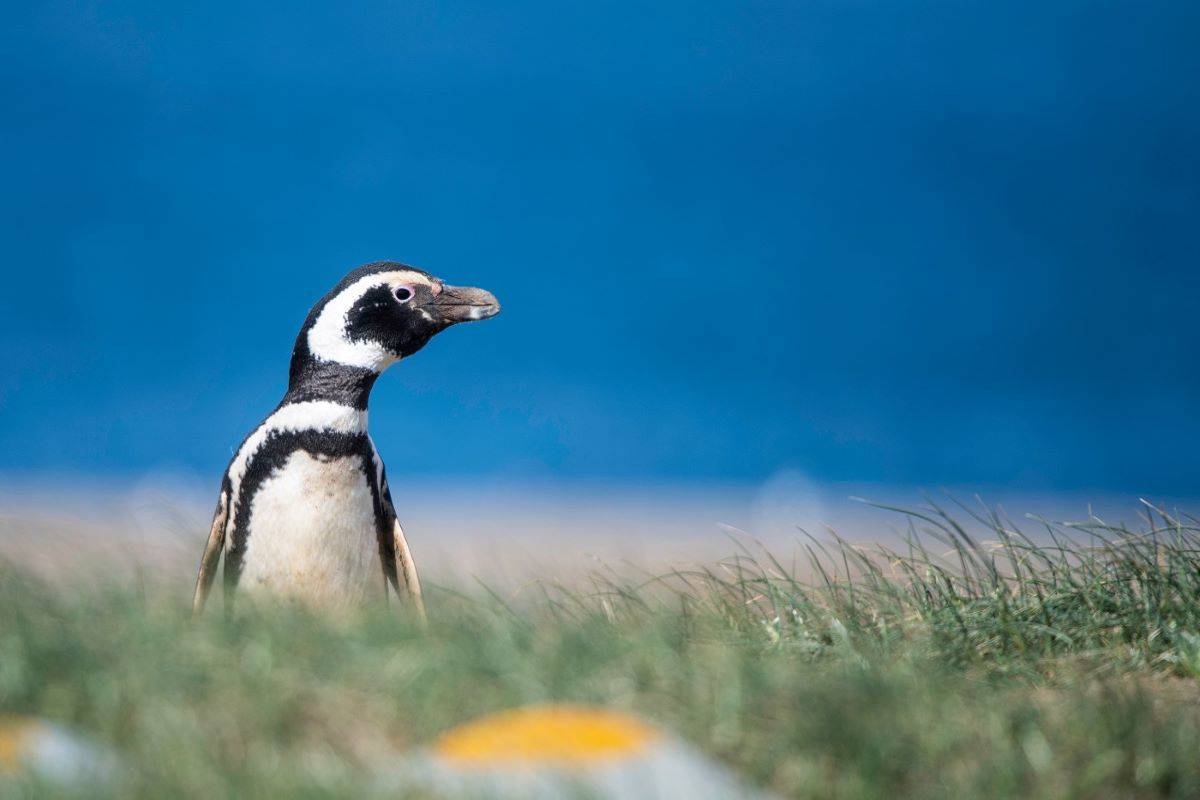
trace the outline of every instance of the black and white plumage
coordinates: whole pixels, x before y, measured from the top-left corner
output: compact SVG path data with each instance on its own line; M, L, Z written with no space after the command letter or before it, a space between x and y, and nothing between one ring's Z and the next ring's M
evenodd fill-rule
M500 310L495 298L485 290L450 286L421 270L395 262L377 262L353 270L312 308L297 338L292 357L287 391L278 407L244 440L226 470L195 590L194 612L202 611L223 553L226 605L237 590L265 590L322 605L349 605L386 595L388 584L400 595L403 579L406 593L423 613L416 569L392 503L384 467L367 431L368 396L379 374L391 364L420 350L433 336L455 323L492 317Z

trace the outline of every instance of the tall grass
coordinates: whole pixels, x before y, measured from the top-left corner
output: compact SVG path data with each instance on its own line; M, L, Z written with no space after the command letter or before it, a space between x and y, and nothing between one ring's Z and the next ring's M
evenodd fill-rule
M668 727L763 786L790 796L851 798L1076 797L1200 797L1200 717L1195 680L1200 669L1200 529L1194 519L1147 507L1143 526L1133 531L1095 519L1072 525L1036 521L1025 529L990 509L929 507L900 513L906 527L901 546L861 546L835 536L801 536L797 563L786 563L752 542L735 536L735 555L718 564L655 576L601 571L586 586L535 583L514 594L430 590L430 625L379 608L342 618L282 607L188 622L186 587L73 589L39 583L11 564L0 573L0 710L58 719L109 745L132 767L111 786L90 786L85 793L119 796L369 796L382 793L376 776L443 730L480 713L545 700L583 701L632 710ZM11 778L0 788L32 790L23 779Z
M1036 531L1028 532L995 510L956 505L966 524L936 504L917 510L892 508L906 520L902 547L856 545L829 531L829 543L801 531L802 563L788 567L761 544L752 549L735 537L738 554L714 567L654 577L640 587L608 581L593 594L604 605L621 606L633 614L644 607L646 586L666 587L683 605L693 604L722 619L731 630L749 634L760 625L771 642L820 652L846 640L874 649L921 639L939 661L959 666L975 665L991 670L1052 669L1057 658L1099 656L1105 668L1145 668L1191 677L1200 676L1200 522L1147 504L1138 531L1093 518L1077 524L1035 520Z

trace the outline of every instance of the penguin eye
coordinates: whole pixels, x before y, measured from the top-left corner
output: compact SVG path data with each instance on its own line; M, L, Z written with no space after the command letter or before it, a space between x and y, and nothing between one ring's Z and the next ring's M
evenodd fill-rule
M395 288L393 292L396 300L402 303L409 301L414 295L413 290L407 286L400 286Z

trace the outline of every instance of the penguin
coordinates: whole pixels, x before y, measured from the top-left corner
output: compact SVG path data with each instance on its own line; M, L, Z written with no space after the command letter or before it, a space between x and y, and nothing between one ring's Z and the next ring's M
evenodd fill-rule
M279 405L245 438L226 468L195 588L192 611L199 616L205 605L223 553L225 606L231 609L236 592L263 592L321 606L355 606L388 595L389 585L400 598L407 596L423 620L424 612L417 570L391 498L384 465L368 433L368 399L375 381L386 368L422 349L437 334L455 324L494 317L501 309L495 297L483 289L451 286L421 269L385 260L355 268L312 307L296 339L291 358L288 387Z

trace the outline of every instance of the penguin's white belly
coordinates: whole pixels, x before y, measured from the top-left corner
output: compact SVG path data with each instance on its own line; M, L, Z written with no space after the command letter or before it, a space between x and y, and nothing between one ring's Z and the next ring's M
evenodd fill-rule
M323 458L298 450L291 455L285 465L262 483L252 499L239 588L253 592L262 589L323 605L351 605L382 595L383 575L380 564L371 489L359 457Z

